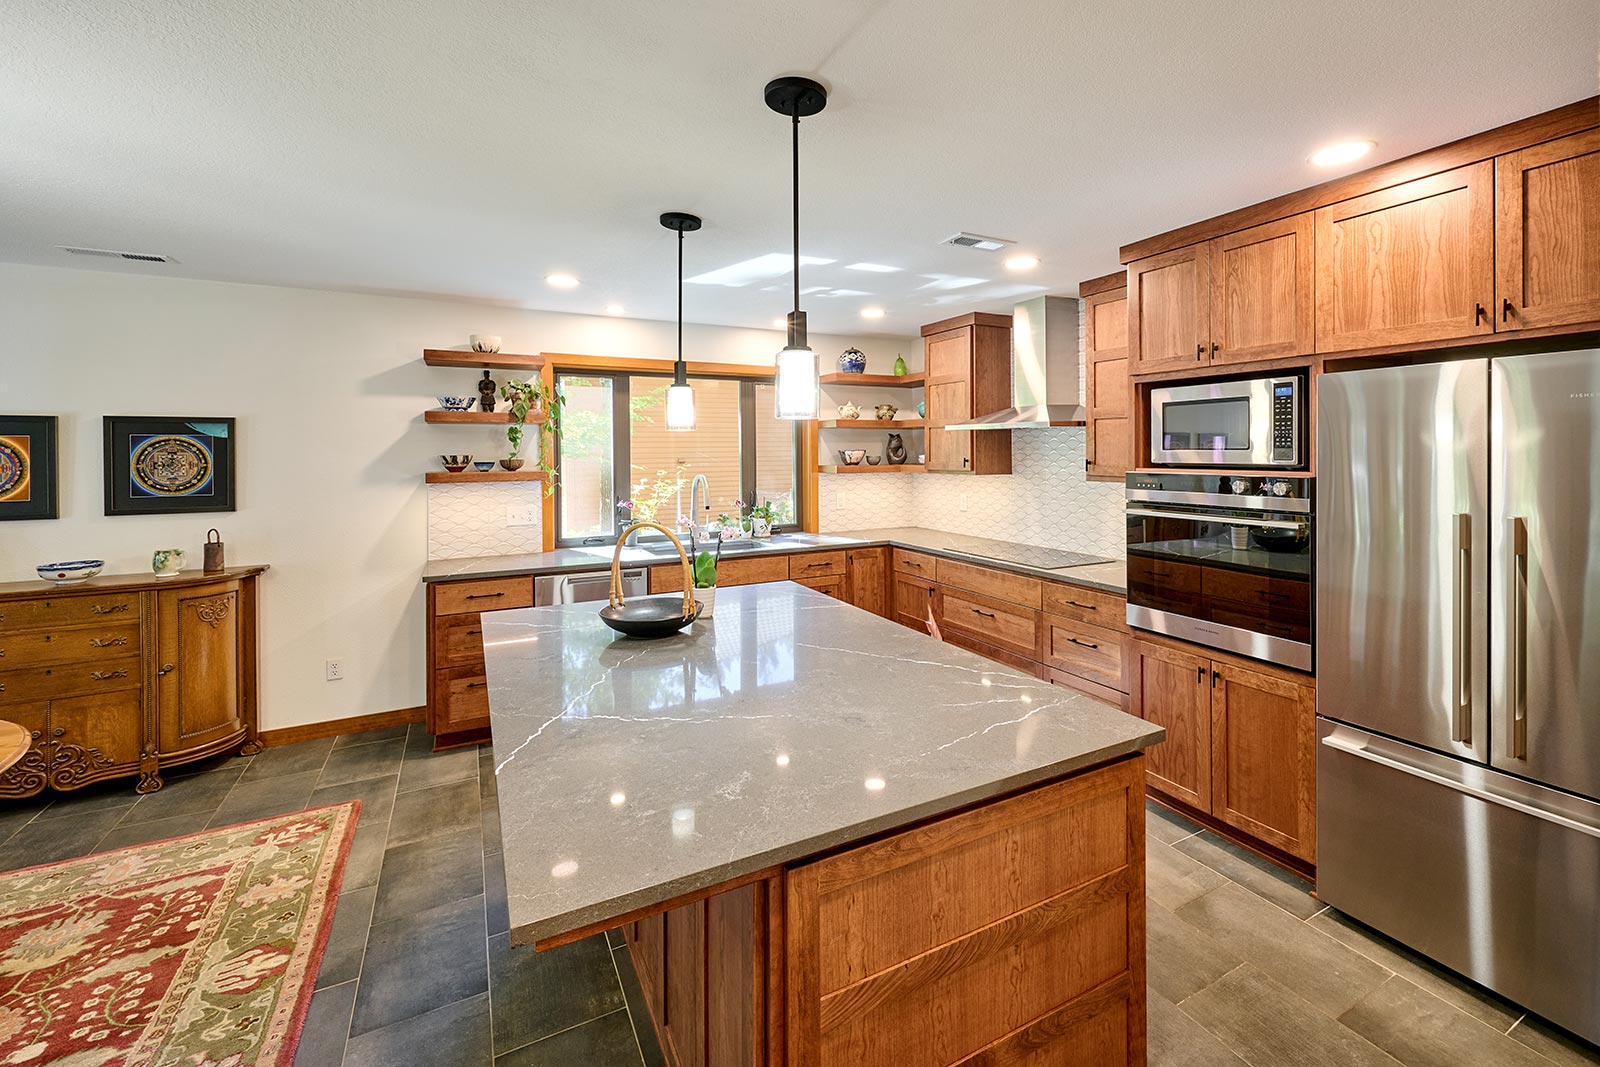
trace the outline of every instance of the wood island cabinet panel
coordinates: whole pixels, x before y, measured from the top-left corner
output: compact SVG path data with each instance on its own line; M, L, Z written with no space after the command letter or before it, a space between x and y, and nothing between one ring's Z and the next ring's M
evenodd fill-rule
M847 552L847 600L856 607L883 617L890 616L888 577L887 548L877 548L852 549Z
M1086 400L1088 423L1086 431L1087 477L1092 480L1122 480L1132 462L1132 387L1129 379L1128 300L1126 287L1093 294L1082 301L1085 324Z
M1496 162L1496 242L1498 293L1494 327L1500 331L1600 321L1600 130L1591 130L1502 156Z
M1211 809L1212 769L1210 659L1141 641L1132 641L1134 663L1131 679L1130 712L1166 729L1167 738L1146 751L1147 775L1153 787L1206 812Z
M233 582L164 590L157 594L158 643L157 700L160 707L160 750L163 754L203 746L244 732L240 662L242 658L241 601L246 592ZM166 669L181 663L185 670Z
M1208 254L1210 279L1209 350L1211 363L1226 364L1304 355L1314 351L1315 271L1313 215L1306 213L1213 240Z
M1214 661L1211 666L1212 814L1232 826L1309 862L1315 862L1315 717L1313 688L1278 677Z
M1133 374L1192 368L1206 360L1210 307L1207 245L1201 244L1170 251L1128 264L1128 344Z
M664 1004L661 1021L661 1035L671 1047L669 1053L678 1067L706 1067L706 902L702 900L665 913Z
M1493 333L1494 327L1494 162L1484 161L1319 209L1315 214L1317 350L1323 352L1424 342Z

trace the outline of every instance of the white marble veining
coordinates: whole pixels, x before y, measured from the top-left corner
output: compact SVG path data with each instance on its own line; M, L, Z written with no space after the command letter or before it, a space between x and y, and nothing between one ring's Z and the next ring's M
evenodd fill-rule
M787 581L720 590L713 617L668 640L634 641L612 634L592 603L485 613L483 623L511 926L515 942L527 943L615 919L625 913L1139 750L1163 737L1160 729L1083 694L1049 685Z

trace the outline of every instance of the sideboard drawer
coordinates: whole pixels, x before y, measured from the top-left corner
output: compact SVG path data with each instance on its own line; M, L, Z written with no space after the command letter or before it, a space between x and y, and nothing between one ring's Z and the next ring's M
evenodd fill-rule
M435 615L452 615L533 606L533 583L530 576L506 579L438 583L435 592Z
M842 551L799 553L790 558L789 576L794 580L846 574L846 554Z
M0 671L19 669L54 663L63 663L137 654L140 650L140 628L136 621L123 624L115 624L59 630L43 630L0 633Z
M1046 583L1043 592L1043 608L1045 612L1100 626L1126 630L1126 600L1123 596L1086 587L1068 584Z
M0 706L77 695L83 695L139 688L142 682L141 660L137 655L84 663L75 663L19 670L0 671Z
M140 594L136 592L109 592L103 594L87 593L67 596L53 595L27 600L0 603L0 633L11 633L22 630L43 629L55 630L64 627L96 623L138 621Z

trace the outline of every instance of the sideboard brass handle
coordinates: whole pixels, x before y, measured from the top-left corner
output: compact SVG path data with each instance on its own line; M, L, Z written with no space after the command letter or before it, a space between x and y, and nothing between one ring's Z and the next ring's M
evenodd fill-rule
M108 639L96 638L90 638L89 643L91 647L100 648L123 646L128 643L128 639L125 635ZM0 655L4 655L1 651Z
M163 663L158 670L158 675L163 676L169 673L175 669L175 665L171 663Z
M52 736L59 738L64 735L64 728L57 727L52 732Z
M104 605L96 604L91 607L91 612L97 614L112 614L124 612L128 611L129 605L125 603L120 604Z
M112 680L127 677L128 672L124 669L109 672L91 671L91 678L94 680Z

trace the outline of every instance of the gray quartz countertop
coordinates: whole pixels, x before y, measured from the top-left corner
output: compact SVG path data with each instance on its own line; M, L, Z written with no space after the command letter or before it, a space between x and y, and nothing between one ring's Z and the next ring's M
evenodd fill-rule
M1054 687L801 586L780 582L719 590L713 618L698 620L682 634L656 642L624 639L604 626L593 603L510 610L482 615L510 924L514 943L527 944L614 920L627 913L1135 752L1162 739L1163 730L1071 689Z
M1126 592L1125 563L1099 556L915 527L856 530L833 534L785 534L755 548L757 552L791 552L877 545L890 545L962 559L1058 581L1064 581L1121 594ZM559 549L551 552L430 561L423 571L423 582L518 576L609 569L614 545ZM624 549L623 564L629 566L669 564L674 558L631 547Z

